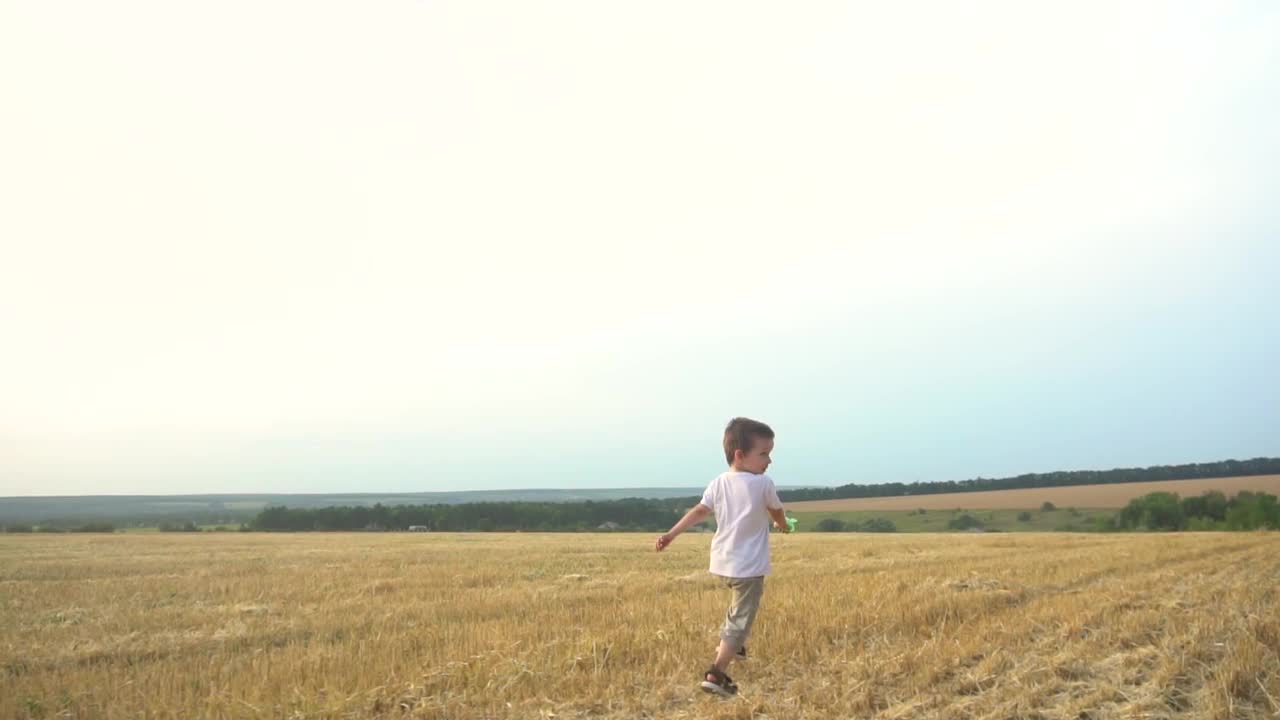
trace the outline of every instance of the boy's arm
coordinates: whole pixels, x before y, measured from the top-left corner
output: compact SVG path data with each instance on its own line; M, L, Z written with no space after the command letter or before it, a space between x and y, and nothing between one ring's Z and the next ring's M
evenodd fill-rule
M712 512L711 508L699 503L692 508L666 533L657 538L655 546L657 551L661 551L671 543L677 536L706 518Z
M775 528L780 532L785 533L789 532L789 526L786 520L785 510L781 507L777 508L767 508L768 513L773 520Z
M766 476L767 484L765 496L765 506L768 513L773 520L775 528L780 532L785 533L790 532L790 527L787 521L784 508L782 502L777 493L776 487L771 479Z

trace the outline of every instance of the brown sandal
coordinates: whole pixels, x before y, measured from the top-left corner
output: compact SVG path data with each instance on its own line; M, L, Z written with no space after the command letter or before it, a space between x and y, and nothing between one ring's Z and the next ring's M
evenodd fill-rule
M706 692L719 695L722 697L732 697L738 694L738 687L729 676L712 665L704 674L701 684L701 688ZM709 675L712 679L706 679Z

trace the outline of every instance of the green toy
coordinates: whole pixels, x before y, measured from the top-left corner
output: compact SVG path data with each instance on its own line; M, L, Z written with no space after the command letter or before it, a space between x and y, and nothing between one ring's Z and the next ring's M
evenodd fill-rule
M798 519L793 517L787 517L786 520L788 527L788 532L793 533L795 532L798 523Z

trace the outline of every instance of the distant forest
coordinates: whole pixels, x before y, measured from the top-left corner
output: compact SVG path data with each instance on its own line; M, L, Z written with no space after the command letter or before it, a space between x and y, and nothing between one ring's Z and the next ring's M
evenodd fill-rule
M247 529L271 531L340 530L402 530L417 526L434 531L534 531L665 530L675 523L682 511L697 502L697 498L663 500L637 499L579 503L517 502L474 503L454 505L415 505L298 509L276 506L266 508L247 525Z
M415 525L432 531L565 531L636 530L659 531L668 529L683 511L698 501L698 496L657 500L636 498L597 502L554 503L540 502L503 502L450 505L413 505L292 509L282 506L267 507L248 524L245 529L272 531L334 530L401 530ZM1128 469L1031 474L1008 478L949 482L873 485L849 485L828 489L804 489L779 492L784 502L840 498L930 494L1094 484L1101 484L1270 474L1280 474L1280 458L1259 458L1251 460Z
M901 496L1101 484L1111 484L1280 474L1280 458L1260 457L1244 461L1228 460L1217 462L1154 466L1143 468L1123 468L1101 471L1063 471L1048 473L1033 473L996 479L981 478L958 481L891 483L869 485L849 484L831 488L811 488L781 491L779 495L784 502L819 500Z
M162 522L165 530L197 530L195 523L217 523L225 526L239 521L243 530L277 531L338 530L404 530L413 525L436 531L548 531L665 530L671 526L683 511L698 501L698 495L662 498L621 496L625 490L609 490L614 496L599 500L555 501L541 498L484 502L402 504L394 501L416 496L386 496L387 504L353 504L355 498L373 499L377 496L247 496L275 500L259 511L234 511L223 507L224 496L207 504L189 496L184 510L179 507L178 498L31 498L32 502L77 501L92 503L80 516L32 521L30 508L26 517L0 517L8 532L76 530L91 532L109 531L122 520L134 524ZM1089 471L1026 474L1007 478L866 485L850 484L832 488L783 489L779 493L784 502L929 494L1258 475L1280 474L1280 458L1256 458L1249 460ZM157 515L146 516L122 507L110 511L115 502L153 501ZM288 507L294 500L309 507ZM15 506L27 498L11 498ZM323 499L332 504L316 507ZM577 493L606 491L571 491Z

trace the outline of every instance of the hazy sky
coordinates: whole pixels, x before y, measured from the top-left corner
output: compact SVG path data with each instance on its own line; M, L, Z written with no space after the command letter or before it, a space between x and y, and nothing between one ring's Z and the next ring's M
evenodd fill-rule
M915 481L1280 455L1280 8L1269 2L888 3L328 2L4 2L0 15L0 494L393 491L534 487L699 486L723 467L719 433L732 415L759 417L779 432L772 474L780 484Z

